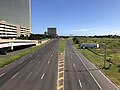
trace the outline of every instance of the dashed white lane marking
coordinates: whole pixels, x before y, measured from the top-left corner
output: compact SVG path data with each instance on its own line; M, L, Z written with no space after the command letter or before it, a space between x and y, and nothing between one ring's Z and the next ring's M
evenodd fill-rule
M18 71L11 79L15 78L19 73Z
M31 63L32 63L32 61L28 62Z
M53 56L52 54L51 57Z
M49 65L50 61L50 59L48 62Z
M32 73L31 71L27 77L27 80L29 78Z
M20 64L24 62L22 61L20 62L18 63Z
M71 55L71 60L73 58Z
M54 51L53 52L54 54Z
M73 62L73 66L76 67L74 63Z
M1 77L6 73L2 73L0 76Z
M75 52L79 59L88 71L91 76L94 80L95 82L101 90L102 90L102 88L95 78L94 77L85 64L80 57L75 49L73 48L75 51Z
M82 89L82 85L80 79L78 79L79 84Z
M45 74L44 72L41 78L42 80L44 78Z
M37 63L40 64L40 61Z

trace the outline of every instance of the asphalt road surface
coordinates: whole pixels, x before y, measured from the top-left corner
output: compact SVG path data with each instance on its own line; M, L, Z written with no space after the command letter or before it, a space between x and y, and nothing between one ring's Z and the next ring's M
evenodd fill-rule
M78 53L71 43L71 42L67 40L66 42L66 46L65 61L65 81L64 81L65 90L119 90L116 86L111 83L101 72L98 68L97 68L90 62L80 53Z
M59 43L59 39L58 39L51 41L49 44L39 49L35 52L25 56L20 59L15 61L4 68L0 70L0 90L57 90L57 83L58 63L58 55ZM70 41L66 40L65 62L65 64L64 62L65 68L64 76L65 74L64 81L64 90L119 90L116 86L109 81L101 72L98 68L97 68L88 60L80 53L79 53L71 43Z
M0 70L0 90L56 90L57 82L57 76L58 58L58 54L59 40L53 40L47 45L41 48L35 52L25 56L18 60L17 60L11 64L4 68Z

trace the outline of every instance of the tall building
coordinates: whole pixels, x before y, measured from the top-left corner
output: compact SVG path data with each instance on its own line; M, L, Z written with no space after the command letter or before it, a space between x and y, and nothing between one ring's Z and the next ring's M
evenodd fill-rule
M6 25L9 23L7 22L11 22L8 24L14 23L11 25L15 26L14 25L16 26L17 24L17 27L20 26L22 27L20 28L25 30L25 28L28 30L29 28L29 31L25 31L26 32L30 33L32 32L31 29L31 0L0 0L0 22L3 23L2 21L6 21ZM0 32L2 32L1 30L0 28ZM21 32L22 34L25 32ZM12 27L11 30L13 29ZM23 27L24 25L24 29Z
M48 35L54 36L54 38L57 34L56 31L58 30L55 28L48 28L47 31Z

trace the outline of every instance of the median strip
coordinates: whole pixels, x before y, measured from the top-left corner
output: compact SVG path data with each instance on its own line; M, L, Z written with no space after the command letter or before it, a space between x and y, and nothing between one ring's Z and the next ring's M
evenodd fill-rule
M64 90L64 64L65 50L65 40L61 39L63 40L60 40L60 46L59 50L60 50L58 54L58 69L57 82L57 90Z

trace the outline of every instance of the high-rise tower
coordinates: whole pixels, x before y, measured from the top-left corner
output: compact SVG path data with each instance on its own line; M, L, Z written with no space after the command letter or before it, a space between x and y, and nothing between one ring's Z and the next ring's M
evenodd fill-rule
M23 26L29 28L29 33L33 32L31 30L31 0L0 0L0 21L3 21L1 20L11 23L15 23L13 24Z

